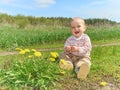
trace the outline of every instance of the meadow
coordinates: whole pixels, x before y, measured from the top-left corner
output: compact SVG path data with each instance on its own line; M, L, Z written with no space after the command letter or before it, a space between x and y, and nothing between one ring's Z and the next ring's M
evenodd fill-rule
M0 47L1 49L6 48L9 50L15 49L17 47L23 47L27 46L40 45L48 43L51 44L58 42L62 43L63 44L67 37L70 36L70 32L69 28L63 28L65 29L60 28L56 29L51 27L44 27L44 30L42 27L39 29L27 30L29 29L19 29L8 26L4 26L2 27L1 25L0 30L0 39L1 37L0 42ZM120 41L119 38L120 40L120 28L119 30L120 26L118 24L117 26L95 27L97 28L93 27L89 28L88 29L86 32L90 37L93 44L96 43L100 43L98 44L108 42L109 44L112 40L113 43L115 41L116 42Z
M120 88L120 55L120 44L118 44L120 41L120 25L115 25L117 26L112 26L92 27L88 27L87 31L86 32L90 37L92 42L93 48L91 54L92 62L90 74L88 76L86 80L78 80L75 75L74 71L68 71L60 69L58 64L59 58L59 53L63 51L63 49L60 50L59 48L63 48L64 42L66 39L70 34L69 28L67 28L67 27L63 29L61 28L55 29L51 27L46 27L39 29L30 30L26 29L17 29L10 26L1 26L0 29L0 51L3 52L11 51L15 51L18 53L14 55L0 56L0 89L7 90L61 90L110 90L119 90ZM50 50L43 51L41 50L45 49L49 49ZM108 47L103 45L108 44ZM100 84L103 83L105 84Z

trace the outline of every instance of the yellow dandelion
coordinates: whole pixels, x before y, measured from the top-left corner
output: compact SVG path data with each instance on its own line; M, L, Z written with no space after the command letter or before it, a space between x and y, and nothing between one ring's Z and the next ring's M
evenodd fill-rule
M23 50L26 52L30 52L30 50L28 49Z
M65 65L66 64L66 60L62 59L61 58L60 62Z
M65 75L65 71L60 71L61 76L62 75Z
M59 56L59 55L57 52L53 52L57 55L55 56Z
M32 55L27 56L30 58L31 58L34 56Z
M49 58L50 61L55 61L55 58Z
M25 53L24 49L23 51L22 49L19 53L19 54L24 55Z
M51 57L56 58L59 56L57 52L51 52L50 55L51 53Z
M38 50L34 49L31 49L31 51L36 52Z
M38 57L42 57L40 56L42 55L41 52L38 52L38 51L34 53L34 56Z
M103 81L104 82L100 82L100 86L106 86L107 84L107 83Z
M19 48L15 48L15 50L17 50L21 51L23 49Z

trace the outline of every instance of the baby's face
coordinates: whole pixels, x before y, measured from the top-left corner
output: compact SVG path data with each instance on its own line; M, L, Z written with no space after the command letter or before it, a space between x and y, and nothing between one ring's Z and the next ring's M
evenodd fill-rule
M72 21L71 24L71 30L72 34L76 37L79 37L84 33L85 29L85 24L83 20L81 19L76 19Z

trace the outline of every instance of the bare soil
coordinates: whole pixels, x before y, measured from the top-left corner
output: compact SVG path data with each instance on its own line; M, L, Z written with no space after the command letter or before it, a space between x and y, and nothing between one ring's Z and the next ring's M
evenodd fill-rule
M37 49L40 51L46 51L59 50L63 50L63 47L59 48L45 48ZM98 45L93 45L93 47L95 47L102 46L100 47L105 46L116 46L120 45L120 43L114 43L110 44L102 44L100 45L96 44ZM5 52L0 52L0 56L3 56L16 54L18 53L14 51L15 52L11 52L3 51Z

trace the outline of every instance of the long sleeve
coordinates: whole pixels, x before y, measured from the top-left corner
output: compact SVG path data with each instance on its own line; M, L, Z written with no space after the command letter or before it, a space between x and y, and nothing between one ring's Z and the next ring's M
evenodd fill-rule
M76 46L80 49L79 50L78 52L70 52L74 55L79 56L90 56L90 52L92 47L91 44L91 42L89 36L85 34L83 34L83 36L82 34L80 38L77 38L73 36L69 37L66 41L64 47L69 46Z
M78 55L82 56L86 56L84 55L89 56L90 54L90 52L92 48L91 43L91 42L88 36L86 36L85 38L84 36L84 41L83 45L79 46L79 50Z

